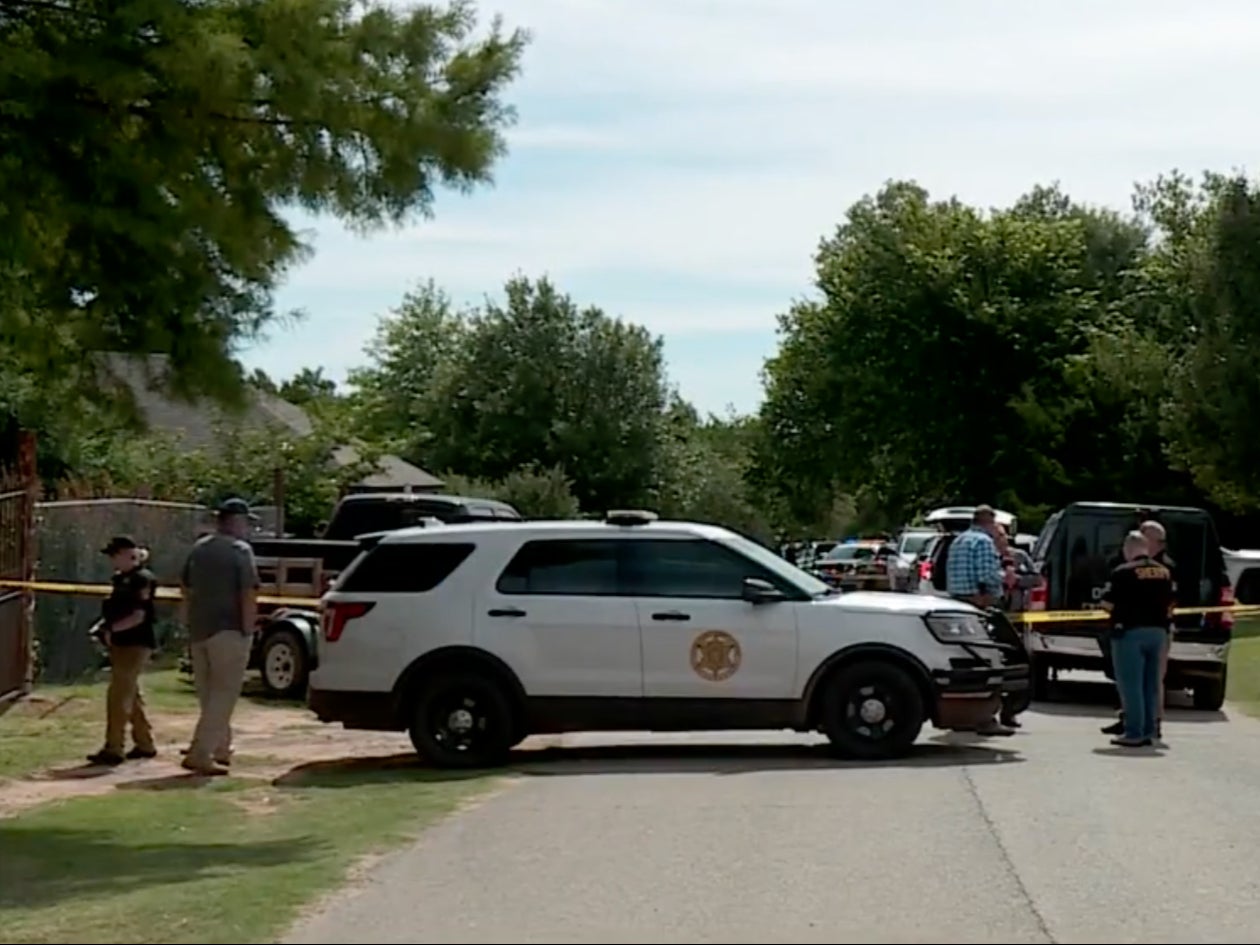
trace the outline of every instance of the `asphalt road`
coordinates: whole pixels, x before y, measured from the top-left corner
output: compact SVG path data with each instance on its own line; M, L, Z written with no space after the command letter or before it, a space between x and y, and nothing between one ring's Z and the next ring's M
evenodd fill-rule
M1026 713L1024 731L1011 739L926 738L909 761L881 766L835 763L804 739L770 732L568 737L564 749L540 752L512 787L426 833L415 846L389 858L287 939L295 943L995 943L1248 942L1260 937L1260 721L1175 710L1166 726L1167 752L1120 754L1097 731L1107 707L1054 704Z

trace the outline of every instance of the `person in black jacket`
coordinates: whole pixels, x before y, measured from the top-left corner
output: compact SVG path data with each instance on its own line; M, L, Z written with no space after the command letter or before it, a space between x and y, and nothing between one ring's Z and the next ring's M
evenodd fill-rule
M157 756L152 731L146 712L139 679L156 646L154 600L156 584L153 574L143 566L148 554L130 536L116 536L101 551L110 556L114 571L111 594L102 606L101 637L109 652L111 669L107 694L105 743L101 750L87 757L91 764L115 766L128 759L147 759ZM126 730L130 724L134 748L124 754Z
M1168 568L1173 580L1174 607L1177 593L1176 564L1167 551L1166 543L1167 537L1165 528L1158 521L1148 520L1141 523L1138 530L1146 539L1149 554L1152 559ZM1164 719L1166 695L1165 681L1173 633L1171 618L1168 623L1167 639L1161 658L1159 673L1159 689L1155 738L1162 738L1162 723ZM1104 734L1116 736L1124 733L1124 712L1122 707L1116 722L1101 729ZM1114 677L1114 667L1111 663L1109 647L1103 647L1106 661ZM1112 569L1123 563L1123 554L1109 563Z
M1139 530L1126 535L1123 548L1126 562L1113 570L1102 597L1102 604L1111 616L1110 639L1117 685L1125 714L1124 733L1112 739L1112 744L1122 747L1141 747L1150 745L1157 736L1158 702L1160 694L1160 675L1170 619L1174 604L1172 574L1169 568L1150 557L1146 539Z

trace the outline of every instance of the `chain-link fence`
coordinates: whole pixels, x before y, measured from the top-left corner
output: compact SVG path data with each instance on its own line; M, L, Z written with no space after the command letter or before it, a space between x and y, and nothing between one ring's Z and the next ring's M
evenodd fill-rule
M85 584L108 584L112 573L109 561L101 550L112 536L127 534L151 551L149 565L161 586L177 586L184 559L197 537L213 527L213 512L198 505L130 498L111 498L37 503L37 580ZM46 682L64 682L76 679L101 665L101 654L86 632L100 614L101 598L47 593L38 595L35 616L39 677ZM171 604L158 605L158 640L161 651L177 654L183 647L182 629L174 622L175 609ZM257 508L260 533L274 531L275 509Z

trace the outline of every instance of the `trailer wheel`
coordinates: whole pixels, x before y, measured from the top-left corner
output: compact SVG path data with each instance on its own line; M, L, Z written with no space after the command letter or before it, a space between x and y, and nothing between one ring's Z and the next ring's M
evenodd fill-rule
M263 686L267 694L273 698L298 699L304 695L308 684L309 662L305 640L293 629L282 628L271 632L263 642L259 662Z

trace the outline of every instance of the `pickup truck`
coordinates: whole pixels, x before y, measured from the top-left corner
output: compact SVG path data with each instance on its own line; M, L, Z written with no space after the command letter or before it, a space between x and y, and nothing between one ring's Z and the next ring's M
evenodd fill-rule
M381 534L405 528L483 521L522 521L520 514L511 505L491 499L432 494L398 493L348 494L338 502L327 524L316 538L257 537L251 540L261 580L260 595L311 599L311 606L262 606L248 667L259 670L264 691L271 697L295 699L303 697L314 662L314 642L321 618L314 602L323 595L341 570L348 566L363 549L360 536ZM184 670L191 670L186 660Z

